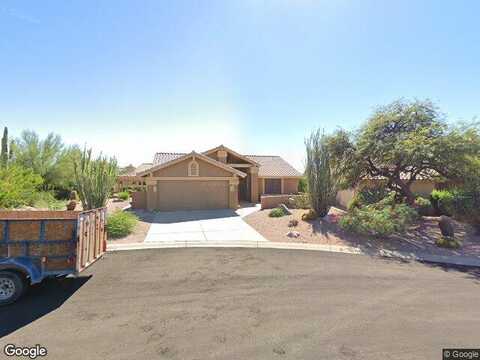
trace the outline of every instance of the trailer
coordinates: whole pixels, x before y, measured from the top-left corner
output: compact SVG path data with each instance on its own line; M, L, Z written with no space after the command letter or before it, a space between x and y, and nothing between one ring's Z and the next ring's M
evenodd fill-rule
M55 277L71 275L77 275L105 254L107 235L105 227L106 223L106 207L87 211L0 211L0 305L5 305L13 303L23 295L30 285L39 283L48 277Z

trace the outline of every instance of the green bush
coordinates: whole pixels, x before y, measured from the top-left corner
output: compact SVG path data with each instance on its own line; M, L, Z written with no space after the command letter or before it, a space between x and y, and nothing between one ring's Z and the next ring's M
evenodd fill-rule
M38 192L35 196L34 201L30 204L36 208L42 209L57 210L65 210L67 201L63 200L59 200L55 198L54 194L51 192Z
M386 188L382 187L371 188L369 187L364 187L357 193L355 195L348 205L348 209L358 208L379 202L390 194Z
M432 206L434 207L435 211L438 215L443 215L452 216L453 212L454 201L454 197L455 197L453 192L445 189L446 190L433 190L430 197Z
M349 232L365 235L381 236L381 237L404 232L410 224L414 221L417 216L416 211L412 208L405 204L390 205L386 200L384 203L380 202L376 204L367 205L361 208L354 208L348 212L348 214L342 217L339 222L340 227Z
M118 198L125 201L129 199L130 197L130 193L127 191L122 191L117 194Z
M308 189L308 186L306 177L301 177L298 184L298 192L302 193L306 193Z
M456 249L462 246L462 242L452 237L442 236L435 240L436 245L440 247Z
M435 211L430 200L426 198L420 196L416 198L415 203L415 207L419 214L423 216L430 216L434 215Z
M298 194L300 195L295 195L293 198L293 206L298 209L308 209L310 206L310 202L308 194Z
M15 208L27 205L31 205L34 201L37 193L37 189L43 182L42 178L38 175L34 174L32 170L23 168L18 166L10 166L7 168L0 168L0 208Z
M138 217L132 213L120 211L116 211L108 217L106 226L108 235L111 238L119 238L124 237L132 233L138 222Z
M269 216L272 217L281 217L285 215L286 215L283 209L281 208L274 208L269 212Z

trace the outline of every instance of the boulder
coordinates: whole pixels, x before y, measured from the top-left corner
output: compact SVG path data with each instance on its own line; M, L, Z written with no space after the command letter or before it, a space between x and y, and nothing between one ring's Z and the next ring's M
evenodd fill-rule
M443 236L453 238L454 236L454 227L452 219L447 216L444 215L440 216L440 217L438 225L440 229Z
M296 238L300 237L300 233L297 231L290 231L285 235L288 237L292 238Z

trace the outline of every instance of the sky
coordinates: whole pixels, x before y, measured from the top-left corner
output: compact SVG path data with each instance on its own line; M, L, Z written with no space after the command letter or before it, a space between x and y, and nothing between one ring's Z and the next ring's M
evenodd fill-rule
M478 24L480 1L404 0L399 1L341 0L204 0L200 1L122 0L23 1L0 0L0 126L7 126L14 137L26 129L36 130L42 137L51 132L61 135L65 143L86 145L118 159L121 165L151 162L156 151L186 152L201 151L223 144L242 154L280 155L299 169L303 169L305 136L318 127L330 132L340 127L350 130L357 129L376 107L402 97L434 100L450 121L471 120L480 114L480 28Z

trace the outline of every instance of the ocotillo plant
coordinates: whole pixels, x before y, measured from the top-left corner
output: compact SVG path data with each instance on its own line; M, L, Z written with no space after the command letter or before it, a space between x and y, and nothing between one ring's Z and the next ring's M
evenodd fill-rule
M118 168L116 159L112 158L109 159L100 155L96 159L92 159L92 150L85 149L79 159L74 160L74 168L76 188L84 210L88 210L106 206L107 201L117 178Z
M3 138L2 136L1 145L1 151L0 156L1 166L5 168L8 164L10 152L9 154L8 130L8 127L4 127Z
M328 214L329 209L334 203L337 189L335 177L332 173L331 163L326 140L326 136L318 130L311 134L309 138L305 140L306 150L306 168L305 172L308 185L308 192L310 199L311 206L318 216L323 217Z

